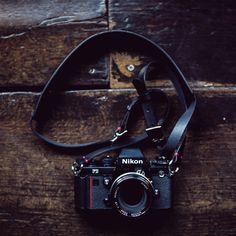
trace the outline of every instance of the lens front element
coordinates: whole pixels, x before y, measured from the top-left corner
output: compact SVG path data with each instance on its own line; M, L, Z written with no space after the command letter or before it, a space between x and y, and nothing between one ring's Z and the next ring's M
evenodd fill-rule
M110 195L110 201L114 209L118 211L121 214L128 217L138 217L144 214L148 211L152 204L154 193L153 187L150 181L146 177L141 174L134 172L129 172L119 176L113 183L111 187L109 197Z

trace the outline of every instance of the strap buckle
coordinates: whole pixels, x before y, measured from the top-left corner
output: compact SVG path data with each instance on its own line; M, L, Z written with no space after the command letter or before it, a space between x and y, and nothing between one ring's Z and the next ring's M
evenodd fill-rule
M84 164L82 163L79 164L79 163L75 161L72 165L71 168L72 171L75 176L78 176L81 172L84 166Z
M129 131L127 130L123 130L125 131L121 132L121 127L118 127L115 132L113 139L110 140L111 142L115 142L117 139L121 137Z
M164 135L162 131L162 126L160 125L158 125L153 127L147 128L145 130L149 138L155 143L159 143L165 139Z
M173 156L171 160L169 161L168 165L169 175L172 176L175 174L179 171L178 160L179 162L179 154L177 151Z

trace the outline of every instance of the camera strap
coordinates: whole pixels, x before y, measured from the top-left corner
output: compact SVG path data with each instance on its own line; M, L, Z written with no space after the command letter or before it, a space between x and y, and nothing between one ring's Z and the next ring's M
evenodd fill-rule
M117 150L134 145L141 145L151 141L158 149L161 156L164 156L172 162L176 162L180 151L183 150L184 142L186 134L186 129L192 116L196 106L196 100L194 95L187 83L183 74L170 56L158 45L144 36L131 32L119 30L114 30L96 34L88 38L82 42L66 57L53 74L41 93L37 103L36 108L30 120L30 125L34 134L40 139L46 143L63 151L71 151L74 153L86 153L85 158L89 161L104 153ZM135 87L139 96L132 101L128 108L120 125L116 130L114 135L111 139L102 141L97 141L81 144L68 144L59 142L51 139L45 136L42 131L54 106L58 103L58 97L61 91L65 91L67 79L74 73L74 68L79 66L95 57L97 57L113 51L129 51L142 53L151 57L154 61L145 66L140 72L138 77L133 80L134 87ZM160 90L146 88L146 81L150 80L152 74L156 72L158 67L156 62L165 68L176 90L184 112L178 119L174 127L170 133L169 137L164 138L163 132L163 128L169 112L169 104L168 99L164 92ZM133 136L128 135L129 128L132 118L141 105L146 123L146 128L144 133L139 135ZM167 104L165 112L162 117L156 118L154 114L154 106L159 99L163 99Z

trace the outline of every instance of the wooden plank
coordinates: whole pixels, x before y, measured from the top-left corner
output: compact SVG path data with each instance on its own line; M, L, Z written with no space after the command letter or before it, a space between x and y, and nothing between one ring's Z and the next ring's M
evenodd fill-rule
M122 29L137 32L153 40L167 50L181 68L188 79L195 87L235 86L235 66L234 59L236 55L236 50L234 50L235 35L232 29L236 19L235 14L236 6L235 2L230 0L222 1L186 1L158 1L154 0L146 1L140 0L130 1L124 4L121 0L111 0L109 3L109 25L110 29ZM118 68L119 74L112 74L111 83L112 87L131 87L130 82L136 73L123 72L127 70L125 67L131 59L124 61L124 55L122 55L115 60L115 67ZM135 58L136 55L131 56L138 65L137 68L144 64L142 57Z
M0 98L0 147L0 226L2 235L105 235L214 235L234 235L236 231L235 223L236 217L236 175L234 170L236 149L235 141L236 131L236 115L234 111L236 104L236 90L196 90L198 97L198 108L190 127L183 166L179 174L174 178L174 212L166 219L153 219L145 226L119 221L115 223L111 220L105 221L99 220L99 225L85 218L74 210L73 193L73 177L69 169L73 161L69 156L56 151L45 145L33 136L28 126L29 118L38 97L37 93L1 93ZM54 118L56 122L60 122L60 126L52 128L51 135L64 141L86 141L111 135L118 123L133 93L131 90L96 90L93 91L67 92L63 105L64 109L59 109Z
M131 1L124 3L118 0L64 1L25 1L0 1L0 91L37 90L47 81L53 71L69 51L89 35L108 29L122 29L131 30L147 36L157 42L170 53L183 70L198 96L198 107L188 133L185 156L181 171L174 179L173 212L166 217L160 216L142 224L106 219L100 216L94 220L88 219L74 210L73 176L69 169L74 159L47 146L33 136L28 124L30 115L38 97L36 92L12 92L0 93L0 225L1 235L164 235L236 235L236 175L234 170L236 149L235 138L236 113L234 112L236 104L235 80L234 45L235 38L232 28L235 22L235 2L230 0L220 1L190 1L186 2L166 1ZM46 132L49 136L64 142L83 142L112 137L114 131L123 115L127 105L134 94L134 90L117 90L67 91L61 106L53 115L53 119L47 123ZM144 55L113 52L110 58L106 57L83 66L82 71L78 70L71 81L74 89L78 86L107 88L110 82L111 88L130 87L130 81L135 77L142 66L151 59ZM156 85L169 88L170 84L161 70L159 80ZM139 120L133 130L139 132L143 129L143 121ZM154 150L146 148L145 152L148 158L154 158ZM177 102L173 96L174 107L173 116L178 114ZM129 65L134 65L134 71L129 71ZM171 97L174 91L167 89ZM111 77L109 82L107 75Z
M105 1L101 0L83 1L55 1L15 1L0 1L0 87L5 88L1 90L15 90L26 89L30 87L40 87L48 80L55 69L72 49L84 39L93 34L107 29L107 11ZM94 61L83 67L81 72L75 75L74 85L91 85L106 86L108 83L107 76L107 62L105 57L98 61ZM91 70L95 73L90 74Z

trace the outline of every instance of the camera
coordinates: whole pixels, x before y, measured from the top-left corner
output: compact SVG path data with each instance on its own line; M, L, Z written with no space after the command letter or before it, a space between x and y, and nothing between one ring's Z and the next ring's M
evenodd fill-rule
M139 217L150 211L156 211L160 209L169 209L171 206L171 178L168 173L168 162L164 157L153 160L147 160L140 149L136 148L123 148L117 158L113 158L108 156L96 161L90 163L85 160L83 161L75 162L72 168L75 174L75 204L77 209L92 213L92 212L105 211L115 211L126 217L134 218Z

